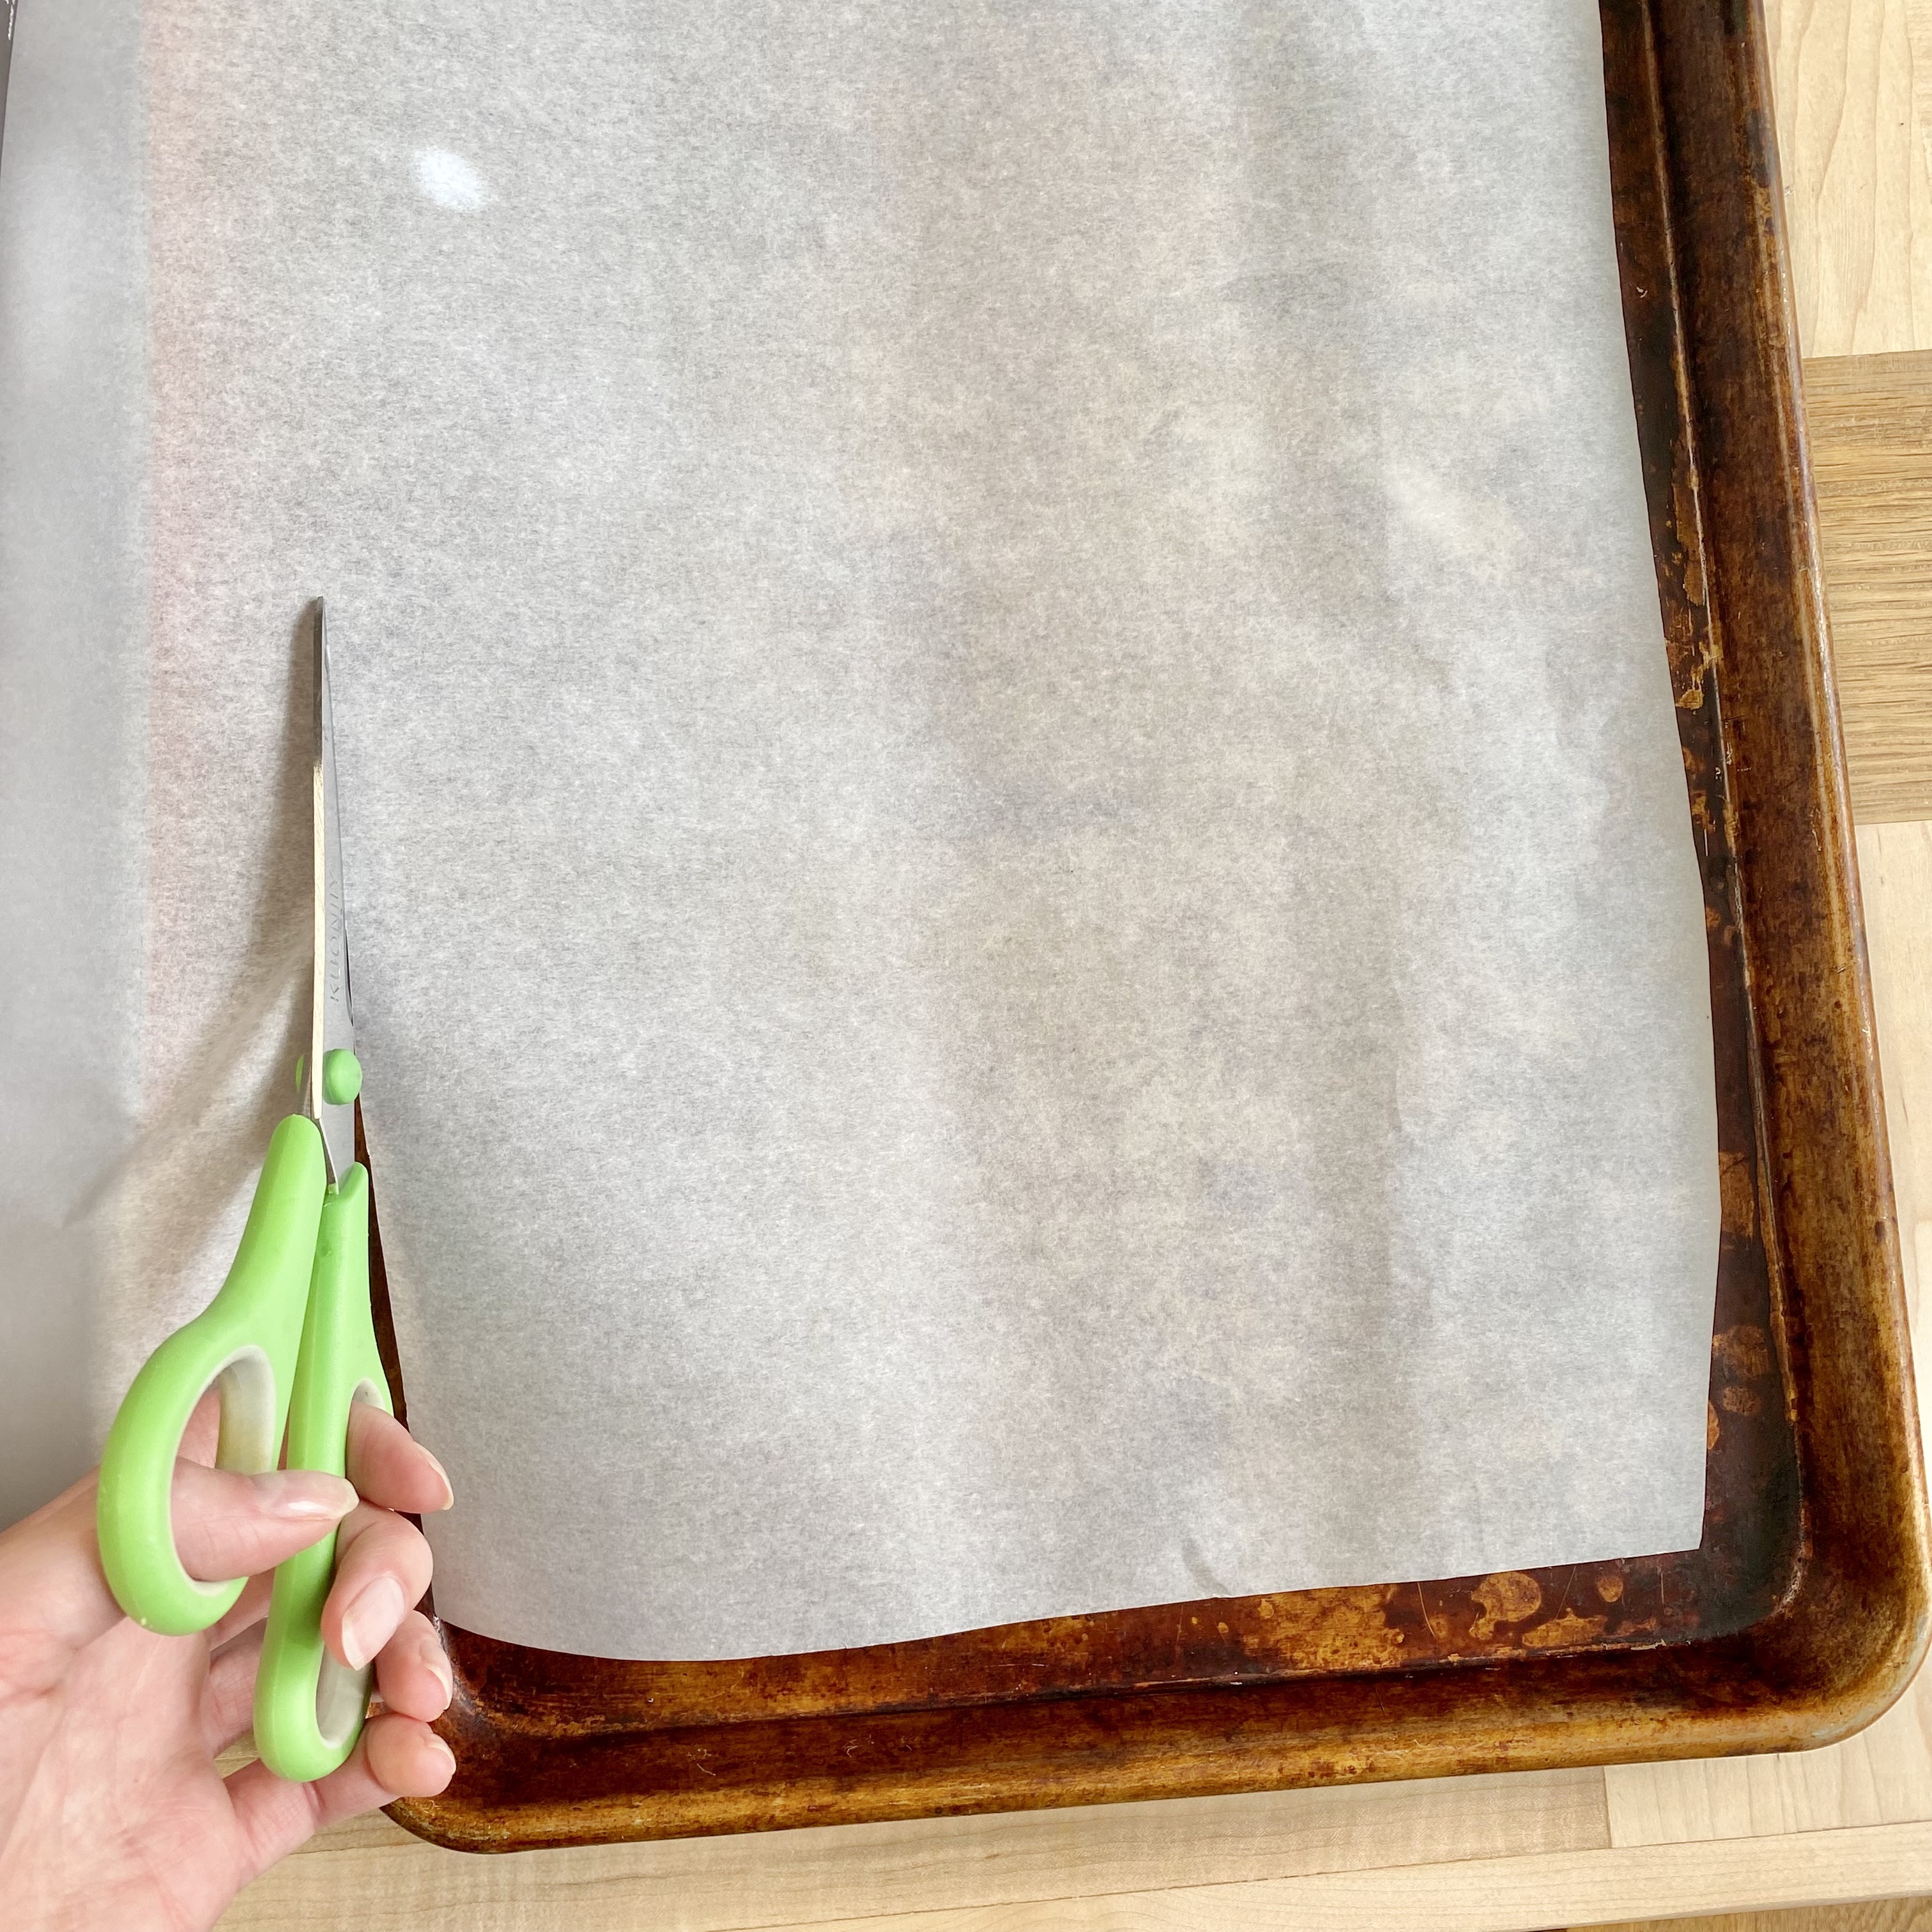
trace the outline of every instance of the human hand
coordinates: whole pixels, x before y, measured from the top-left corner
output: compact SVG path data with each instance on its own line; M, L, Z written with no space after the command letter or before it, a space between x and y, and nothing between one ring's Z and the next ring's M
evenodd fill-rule
M327 1823L408 1796L440 1792L454 1772L453 1754L428 1726L452 1695L449 1666L430 1622L414 1609L430 1580L431 1554L419 1531L397 1512L434 1513L453 1499L442 1466L393 1419L367 1403L351 1408L346 1481L317 1472L280 1471L252 1477L212 1468L218 1411L213 1396L203 1398L184 1438L172 1493L177 1546L188 1572L204 1580L251 1577L232 1610L209 1630L188 1637L153 1634L122 1615L103 1573L95 1534L96 1476L90 1476L0 1537L0 1923L16 1932L206 1932L241 1888ZM382 1711L368 1721L349 1760L314 1784L289 1784L255 1761L223 1780L216 1754L248 1730L274 1566L340 1524L337 1570L321 1622L327 1648L352 1668L374 1660Z

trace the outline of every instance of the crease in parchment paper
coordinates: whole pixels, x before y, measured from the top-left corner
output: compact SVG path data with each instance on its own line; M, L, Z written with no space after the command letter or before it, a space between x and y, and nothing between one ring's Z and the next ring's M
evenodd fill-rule
M308 596L328 594L364 1108L412 1424L449 1466L459 1502L433 1524L439 1612L460 1626L550 1649L668 1659L786 1653L1195 1597L1538 1567L1695 1544L1719 1214L1706 942L1633 422L1610 207L1598 16L1589 0L996 4L517 8L426 0L376 11L178 0L142 18L146 236L145 460L118 468L146 567L122 631L143 684L142 1132L191 1089L214 1202L243 1198L300 988L301 885L290 628ZM156 1215L180 1146L123 1189L140 1240L99 1284L130 1348L164 1333L226 1224Z

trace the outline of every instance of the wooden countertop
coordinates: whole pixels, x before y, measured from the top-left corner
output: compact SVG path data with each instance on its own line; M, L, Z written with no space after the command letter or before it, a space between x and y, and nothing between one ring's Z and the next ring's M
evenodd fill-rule
M616 1932L617 1928L814 1928L814 1932L1510 1932L1932 1892L1932 1673L1885 1718L1843 1745L1792 1756L1518 1774L880 1825L489 1858L434 1849L376 1815L328 1832L248 1891L221 1922L228 1931ZM1932 1272L1932 0L1767 0L1829 600L1849 756L1906 1280L1915 1316Z

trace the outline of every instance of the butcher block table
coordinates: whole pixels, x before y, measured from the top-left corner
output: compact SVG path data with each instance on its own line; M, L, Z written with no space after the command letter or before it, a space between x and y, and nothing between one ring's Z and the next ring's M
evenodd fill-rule
M935 1820L479 1858L436 1849L378 1815L331 1829L246 1892L221 1922L230 1930L573 1932L809 1927L822 1932L1270 1932L1275 1928L1487 1931L1633 1922L1932 1893L1932 1672L1885 1717L1848 1742L1802 1754L1537 1772ZM1915 1323L1932 1270L1932 0L1766 0L1814 466L1844 717L1906 1286Z

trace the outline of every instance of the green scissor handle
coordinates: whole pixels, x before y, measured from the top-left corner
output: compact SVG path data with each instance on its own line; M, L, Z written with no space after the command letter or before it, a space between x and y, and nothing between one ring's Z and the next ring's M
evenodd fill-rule
M368 1195L366 1170L353 1164L323 1200L289 1420L287 1466L344 1474L346 1432L351 1404L364 1400L394 1413L372 1324L368 1279ZM368 1708L370 1670L349 1670L325 1649L319 1623L333 1575L338 1533L332 1529L321 1541L285 1560L277 1569L254 1701L254 1739L264 1762L280 1777L303 1782L325 1776L346 1760L358 1738Z
M172 1482L182 1433L196 1405L211 1384L218 1385L222 1411L217 1466L254 1474L274 1468L278 1462L326 1187L321 1134L313 1120L299 1114L283 1119L274 1132L235 1260L223 1286L206 1310L164 1341L138 1373L112 1425L102 1458L97 1514L99 1545L107 1579L124 1612L148 1629L184 1635L212 1625L233 1606L247 1580L208 1583L189 1577L176 1552L171 1517Z
M286 1431L286 1466L344 1475L349 1408L362 1400L394 1413L374 1337L368 1292L368 1178L358 1163L328 1188L321 1135L312 1119L298 1114L282 1120L273 1134L236 1257L223 1287L206 1310L164 1342L137 1375L111 1427L102 1461L97 1519L104 1567L121 1608L148 1629L184 1635L212 1625L236 1602L247 1579L208 1583L188 1576L176 1549L171 1516L171 1487L183 1430L203 1393L218 1386L222 1407L217 1466L254 1474L277 1467ZM352 1750L366 1714L370 1672L347 1670L325 1650L319 1618L332 1579L337 1539L335 1532L278 1566L254 1700L256 1746L272 1772L303 1782L335 1769Z

